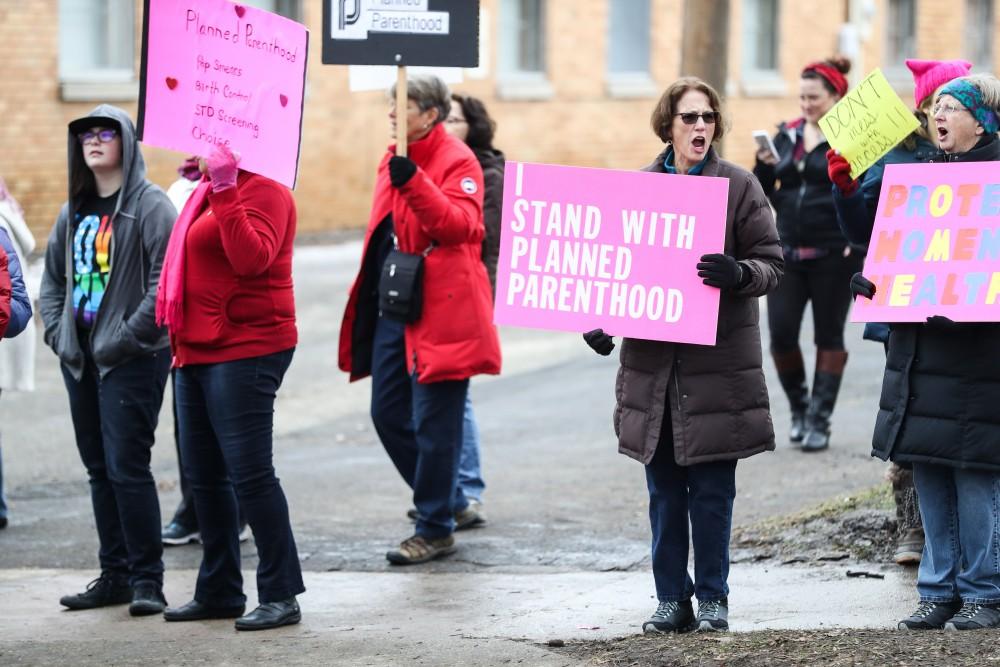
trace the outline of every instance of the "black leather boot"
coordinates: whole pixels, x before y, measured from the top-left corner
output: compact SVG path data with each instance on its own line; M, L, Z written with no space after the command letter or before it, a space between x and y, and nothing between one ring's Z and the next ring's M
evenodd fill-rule
M791 416L791 426L789 438L792 443L801 443L806 433L805 422L808 405L808 387L806 380L803 357L800 349L797 348L791 351L783 352L772 350L772 355L780 382L789 400Z
M830 429L830 421L839 391L848 353L843 350L817 349L816 370L813 381L813 391L806 417L806 433L802 443L803 451L820 451L829 447Z

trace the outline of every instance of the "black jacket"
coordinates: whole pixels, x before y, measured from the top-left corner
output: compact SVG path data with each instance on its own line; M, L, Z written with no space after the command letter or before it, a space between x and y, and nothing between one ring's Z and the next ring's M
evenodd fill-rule
M836 249L842 248L848 244L840 229L831 191L832 184L828 176L826 153L830 145L824 140L807 154L802 146L802 128L805 122L801 120L788 124L782 124L773 141L780 157L778 163L772 166L757 162L753 170L775 210L777 227L781 244L786 247L810 247Z
M873 440L872 456L902 462L919 462L1000 471L1000 323L971 323L943 327L926 324L891 324L885 373ZM1000 161L1000 141L991 136L967 153L943 156L947 162Z
M473 149L482 169L484 177L484 206L483 211L485 234L482 245L482 259L486 267L494 295L496 288L496 275L500 246L500 234L503 199L503 189L505 158L503 152L493 149Z

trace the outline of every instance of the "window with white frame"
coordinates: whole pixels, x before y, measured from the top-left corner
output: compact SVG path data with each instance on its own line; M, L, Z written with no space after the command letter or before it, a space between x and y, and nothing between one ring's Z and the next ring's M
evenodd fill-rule
M650 0L608 0L608 24L607 61L609 92L612 96L644 96L656 94L656 87L650 76Z
M993 37L994 15L994 0L966 0L964 55L966 59L972 62L975 68L989 71L993 69Z
M498 53L498 92L501 97L509 99L546 99L552 96L552 89L546 77L545 41L546 15L546 0L500 0L500 17Z
M135 51L135 25L134 0L59 0L59 71L61 80L98 83L113 83L131 82L136 79L134 63Z
M916 0L888 0L888 10L886 20L887 31L886 38L886 61L887 69L905 73L905 59L917 57L916 48Z
M743 41L743 69L745 75L776 73L778 69L778 22L779 14L778 0L744 0Z
M303 22L302 0L245 0L245 4L274 13L299 22Z

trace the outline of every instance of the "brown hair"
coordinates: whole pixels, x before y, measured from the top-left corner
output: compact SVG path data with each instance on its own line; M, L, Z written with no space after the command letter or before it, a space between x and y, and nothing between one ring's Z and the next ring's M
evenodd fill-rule
M839 96L843 96L846 92L846 86L845 90L838 90L830 80L819 71L813 69L816 65L820 65L832 68L835 72L839 72L841 76L845 76L851 71L851 60L845 56L837 55L816 63L807 66L801 75L801 79L812 79L819 80L830 94ZM847 86L846 78L841 85Z
M706 82L696 77L682 77L671 84L661 96L654 109L651 116L651 126L655 134L665 143L669 143L672 138L670 133L677 106L683 95L692 89L701 92L707 96L712 110L719 114L719 120L715 125L712 144L722 139L725 133L725 125L721 109L721 99L718 93Z

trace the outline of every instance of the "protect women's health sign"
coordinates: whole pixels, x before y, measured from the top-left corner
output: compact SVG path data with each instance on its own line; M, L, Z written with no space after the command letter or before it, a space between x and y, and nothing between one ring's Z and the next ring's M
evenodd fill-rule
M224 0L145 0L138 134L144 143L199 156L208 155L215 145L223 145L240 154L240 167L295 187L300 151L305 77L309 39L307 29L299 23L265 11Z
M852 314L852 322L924 322L928 316L944 316L959 322L1000 322L1000 162L973 163L887 165L885 172L874 227L863 275L877 286L873 301L857 297Z
M715 345L720 290L704 285L695 268L703 254L723 252L729 181L723 178L569 167L508 161L506 165L495 310L496 324L582 333L599 327L616 336L709 345Z

